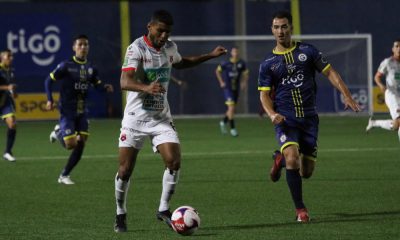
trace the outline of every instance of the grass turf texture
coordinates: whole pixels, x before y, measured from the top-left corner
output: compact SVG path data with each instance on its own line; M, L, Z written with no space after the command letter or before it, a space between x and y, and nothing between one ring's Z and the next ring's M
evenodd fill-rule
M368 136L364 131L367 121L367 117L321 117L318 161L316 170L312 178L303 182L304 198L312 219L310 224L299 224L295 222L294 210L284 176L278 183L271 183L268 174L271 163L271 153L277 146L273 133L273 128L267 119L251 118L238 118L237 125L240 135L237 139L228 135L222 136L219 131L218 119L180 119L175 121L181 139L183 158L180 181L171 203L172 210L181 205L191 205L199 211L202 222L199 230L191 237L182 237L168 229L166 225L156 220L155 215L160 197L163 166L159 156L152 153L148 142L140 154L128 197L128 233L118 235L112 230L115 215L114 178L117 168L117 139L119 134L120 120L92 120L89 139L83 158L71 176L77 185L69 186L57 184L57 178L70 153L57 144L48 143L48 135L55 122L19 122L14 154L18 158L16 163L0 161L0 239L179 239L183 238L206 239L352 239L400 239L400 180L399 176L400 160L400 145L396 133L374 128ZM6 141L3 136L0 140L0 146L4 147ZM6 129L3 123L0 129L4 137Z

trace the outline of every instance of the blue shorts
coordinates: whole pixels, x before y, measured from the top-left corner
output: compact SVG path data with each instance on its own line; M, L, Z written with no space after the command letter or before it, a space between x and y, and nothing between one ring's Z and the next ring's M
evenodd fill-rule
M60 130L61 133L64 140L66 140L70 138L75 137L79 134L80 135L89 135L88 129L89 127L89 123L87 118L87 114L86 113L84 114L79 114L75 116L69 116L62 114L61 115L59 120Z
M288 118L281 124L275 126L276 138L280 147L280 151L282 152L284 148L290 145L298 145L300 153L313 158L317 158L317 151L318 143L317 145L318 133L319 119L317 115L313 116L304 118Z
M15 105L14 101L11 97L7 97L3 105L3 106L0 107L0 110L1 118L4 119L15 115Z
M225 88L223 89L225 101L226 106L227 105L235 105L237 103L239 96L239 91L235 90L227 89L229 88Z

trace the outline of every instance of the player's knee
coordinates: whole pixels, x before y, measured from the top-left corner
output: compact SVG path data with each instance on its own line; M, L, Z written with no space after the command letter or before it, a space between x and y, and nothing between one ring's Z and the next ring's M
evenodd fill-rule
M129 180L130 176L131 176L132 172L128 167L120 166L118 173L118 177L124 181L125 181Z
M313 171L302 171L301 173L301 177L307 179L311 177L313 173Z
M65 148L68 150L74 149L77 145L77 141L65 141Z
M167 165L167 168L171 170L176 171L180 169L180 159L174 159L176 160L168 161L166 165Z

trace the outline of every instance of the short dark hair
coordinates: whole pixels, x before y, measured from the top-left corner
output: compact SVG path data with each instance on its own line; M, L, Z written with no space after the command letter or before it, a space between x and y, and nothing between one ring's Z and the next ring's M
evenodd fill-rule
M6 48L1 50L0 49L0 54L8 53L12 53L12 51L10 49Z
M76 35L73 39L73 44L75 44L75 42L79 39L84 39L89 40L88 36L84 34L80 34Z
M273 19L277 18L281 18L280 19L284 18L288 19L289 24L292 25L292 22L293 18L291 14L287 11L279 11L274 13L271 20L271 25L273 21Z
M395 42L400 42L400 38L398 38L393 41Z
M172 15L167 11L165 10L158 10L154 12L151 18L151 22L161 22L167 25L168 25L172 26L174 23Z

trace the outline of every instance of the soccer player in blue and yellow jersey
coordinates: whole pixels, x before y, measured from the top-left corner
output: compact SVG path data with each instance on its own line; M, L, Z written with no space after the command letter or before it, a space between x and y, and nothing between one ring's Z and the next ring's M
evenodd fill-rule
M240 58L239 54L239 50L237 47L233 47L230 52L231 56L230 59L219 64L215 72L220 86L223 90L225 101L226 106L227 104L227 110L224 117L220 122L220 126L222 134L226 134L227 132L226 125L229 120L230 127L230 131L231 135L235 137L239 135L235 127L234 117L235 111L235 106L238 100L240 91L242 89L246 89L247 85L248 77L248 70L246 66L246 62Z
M302 196L302 179L311 177L316 163L318 130L319 121L316 108L316 92L315 71L320 72L327 77L333 86L343 94L345 108L350 108L356 112L360 111L360 107L352 98L348 89L338 73L315 47L309 44L292 41L291 37L293 28L291 13L281 11L273 15L271 28L276 41L276 46L260 65L259 71L258 88L260 92L260 98L262 105L275 127L276 137L281 149L274 153L274 162L270 174L271 179L274 183L279 180L282 168L286 166L286 179L296 210L296 219L300 222L308 222L310 218ZM274 97L270 97L273 92Z
M14 95L14 92L16 88L13 70L12 69L13 53L8 49L0 51L0 111L1 117L5 122L7 126L7 135L6 148L3 157L6 161L15 162L16 160L12 153L12 148L14 144L16 135L16 127L15 108L15 104L13 99Z
M47 110L54 109L55 105L52 95L52 84L57 81L60 85L60 91L59 108L60 114L59 125L57 124L54 130L50 135L50 141L54 143L57 138L66 149L73 149L66 165L58 178L58 183L70 185L75 183L70 178L70 173L77 164L81 158L88 135L88 124L86 104L85 104L89 86L93 84L96 88L105 89L109 92L113 91L112 85L102 83L99 78L97 69L86 59L89 51L89 41L87 35L78 35L73 42L73 50L75 54L72 58L61 62L56 68L48 77L45 82L45 87L47 95Z

